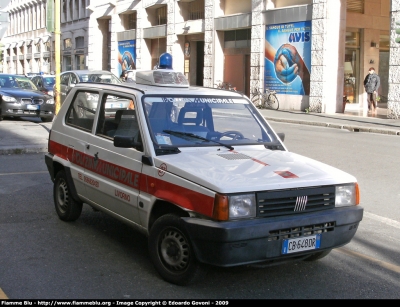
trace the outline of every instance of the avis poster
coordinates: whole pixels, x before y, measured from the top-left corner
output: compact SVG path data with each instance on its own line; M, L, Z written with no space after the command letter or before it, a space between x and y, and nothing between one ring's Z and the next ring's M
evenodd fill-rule
M265 40L265 64L264 87L275 91L280 94L299 95L309 95L310 89L311 53L311 21L298 22L270 25L266 25Z
M127 70L132 70L136 69L136 40L127 40L125 41L119 41L118 44L118 67L119 75L121 75L122 71Z

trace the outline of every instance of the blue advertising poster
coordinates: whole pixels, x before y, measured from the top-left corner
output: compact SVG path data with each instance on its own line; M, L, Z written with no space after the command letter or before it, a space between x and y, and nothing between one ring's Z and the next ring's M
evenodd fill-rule
M266 25L265 40L265 64L264 87L275 91L280 94L299 95L309 95L310 89L311 53L311 21L298 22L272 25Z
M128 40L124 41L119 41L118 44L118 52L119 50L118 57L118 67L119 75L121 75L122 71L127 70L132 70L136 69L136 40Z

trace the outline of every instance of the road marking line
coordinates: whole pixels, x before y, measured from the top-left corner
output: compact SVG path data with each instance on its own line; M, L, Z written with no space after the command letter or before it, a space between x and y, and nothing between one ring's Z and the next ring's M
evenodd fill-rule
M8 298L4 292L3 292L1 288L0 289L0 300L3 300L8 299Z
M15 175L33 174L49 173L47 172L49 171L39 171L35 172L25 172L9 173L0 173L0 176Z
M371 213L367 212L364 211L364 216L383 223L399 229L400 229L400 222L387 218Z
M360 253L343 248L336 248L338 249L334 249L334 251L337 251L347 255L352 256L358 258L362 258L362 259L370 261L379 266L397 273L400 273L400 266L399 266L383 261L377 259Z

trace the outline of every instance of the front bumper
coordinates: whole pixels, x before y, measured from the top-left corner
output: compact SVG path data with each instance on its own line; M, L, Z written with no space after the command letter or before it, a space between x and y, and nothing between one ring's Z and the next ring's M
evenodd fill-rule
M268 218L259 218L250 220L219 222L194 218L182 218L185 222L186 228L199 262L220 266L230 266L269 261L274 262L295 260L320 251L335 248L349 243L355 234L363 215L363 208L359 206L337 208L305 214ZM321 233L320 249L284 255L282 249L283 240L288 238L288 234L306 226L329 224L335 226L328 231ZM282 232L287 235L275 235Z
M2 104L2 113L1 111L2 116L25 117L47 117L51 118L54 117L55 106L52 104L30 105L23 104L7 103L3 101Z

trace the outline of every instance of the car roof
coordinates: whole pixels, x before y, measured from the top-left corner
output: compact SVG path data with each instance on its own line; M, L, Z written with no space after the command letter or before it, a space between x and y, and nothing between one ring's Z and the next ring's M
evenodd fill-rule
M202 87L198 86L190 86L186 88L178 87L162 87L158 86L146 85L139 84L126 82L122 84L96 83L88 83L84 82L76 85L76 88L94 88L110 90L127 89L138 90L147 95L155 94L159 95L160 94L187 95L206 95L223 96L238 97L236 98L247 97L243 94L238 92L213 88Z
M94 74L98 73L105 74L113 74L112 72L104 70L73 70L69 71L66 71L60 74L70 73L72 72L78 74L78 75L87 74Z
M6 76L15 77L22 77L30 79L27 77L28 76L17 74L10 74L0 73L0 76L4 76L8 77Z

